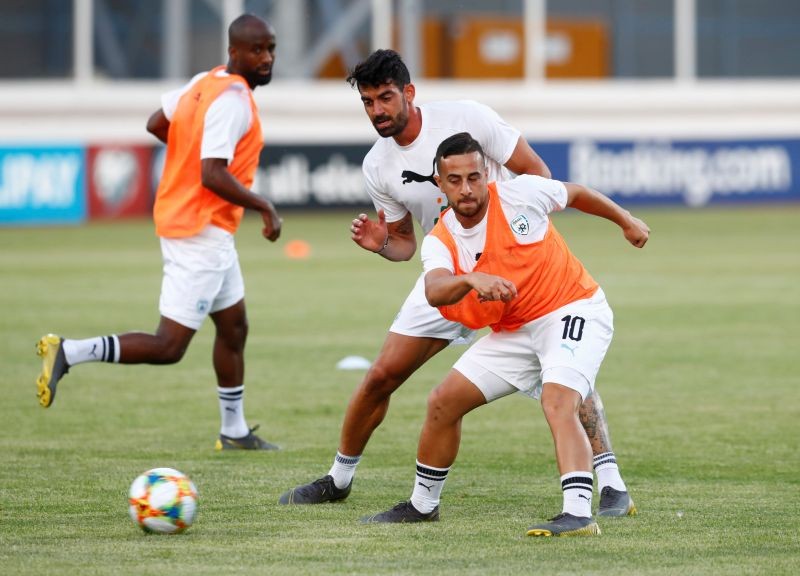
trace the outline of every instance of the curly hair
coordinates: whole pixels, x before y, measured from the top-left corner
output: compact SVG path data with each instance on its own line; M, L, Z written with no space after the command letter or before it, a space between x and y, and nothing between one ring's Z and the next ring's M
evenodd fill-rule
M410 75L408 69L398 53L389 49L379 49L374 52L366 59L355 66L346 80L352 87L361 86L375 87L389 83L394 83L401 91L410 81Z

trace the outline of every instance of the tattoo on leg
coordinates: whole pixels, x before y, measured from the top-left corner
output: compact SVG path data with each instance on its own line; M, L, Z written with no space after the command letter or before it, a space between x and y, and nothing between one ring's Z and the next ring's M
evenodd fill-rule
M588 438L594 455L613 451L602 401L597 392L594 392L584 400L579 411L579 419L586 432Z

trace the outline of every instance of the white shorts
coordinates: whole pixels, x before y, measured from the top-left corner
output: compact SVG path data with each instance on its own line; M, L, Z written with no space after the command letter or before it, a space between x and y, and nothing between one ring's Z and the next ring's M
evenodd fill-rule
M244 283L232 234L217 227L208 225L197 235L185 238L160 238L163 260L163 277L159 308L161 315L197 331L209 314L230 307L244 298Z
M459 323L447 320L440 314L439 310L428 303L425 294L424 272L418 279L413 289L406 299L389 330L398 334L415 337L427 337L444 339L456 343L469 343L474 336L475 332Z
M538 399L541 395L543 382L557 383L576 390L585 399L594 388L595 379L613 336L613 315L601 288L591 298L576 301L533 321L512 332L493 332L480 339L460 357L454 367L480 389L488 402L518 391Z

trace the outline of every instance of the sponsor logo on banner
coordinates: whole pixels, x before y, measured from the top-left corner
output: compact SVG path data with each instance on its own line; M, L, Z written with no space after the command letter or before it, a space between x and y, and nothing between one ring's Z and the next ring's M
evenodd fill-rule
M74 223L84 221L86 213L84 183L85 177L84 152L81 147L28 147L0 148L0 223Z
M656 142L602 143L583 141L569 145L569 180L591 186L610 196L618 196L633 200L682 202L690 206L702 206L714 201L800 199L799 184L795 175L800 167L800 141L728 142Z
M624 202L678 204L693 206L740 201L800 201L800 139L777 140L655 141L590 141L532 142L533 147L547 163L556 179L586 184ZM371 145L331 144L277 145L266 142L252 189L279 206L311 208L372 206L363 179L361 164ZM163 148L156 148L151 161L151 176L156 182L163 160Z
M364 185L361 163L368 150L369 146L292 146L274 149L266 148L262 155L262 162L254 183L254 191L264 195L277 205L314 207L370 205L371 201Z

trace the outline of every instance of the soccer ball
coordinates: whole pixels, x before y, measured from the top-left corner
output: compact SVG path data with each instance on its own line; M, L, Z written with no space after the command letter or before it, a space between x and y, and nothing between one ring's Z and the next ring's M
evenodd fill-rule
M184 532L193 522L196 514L198 493L194 485L186 475L172 468L156 468L144 472L133 481L129 491L129 510L132 520L146 532L170 534Z

